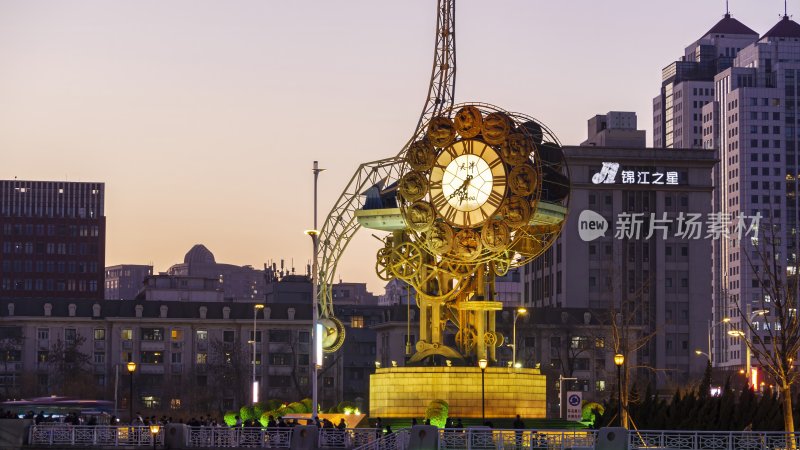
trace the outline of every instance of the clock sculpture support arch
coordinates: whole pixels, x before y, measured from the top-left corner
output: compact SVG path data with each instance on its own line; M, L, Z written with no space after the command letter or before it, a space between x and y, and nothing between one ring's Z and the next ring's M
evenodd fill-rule
M331 291L337 264L355 232L362 226L387 233L376 257L375 270L383 280L401 279L415 290L420 314L419 338L408 364L445 358L465 364L448 374L435 367L379 369L370 381L380 382L378 375L409 369L407 380L432 386L451 384L456 388L477 373L475 363L481 359L496 362L496 349L506 340L494 325L502 305L495 296L495 278L538 257L554 243L566 219L569 195L569 173L558 138L535 118L479 102L454 104L455 72L455 0L437 0L436 48L428 95L414 133L398 155L361 165L327 216L320 233L318 305L322 324L327 328L325 351L336 351L344 340L344 326L334 317ZM528 397L537 392L530 409L518 405L501 414L523 414L534 418L543 416L544 380L537 369L518 369L503 390ZM388 385L384 388L387 410L403 416L394 400L397 392ZM491 364L486 373L500 386L502 377ZM469 417L470 405L463 405L462 417Z
M401 174L403 160L401 156L412 142L425 132L424 125L441 111L452 106L454 102L456 71L455 30L455 0L437 0L437 28L435 36L435 49L431 74L426 100L413 135L396 156L386 158L361 164L342 192L327 216L320 231L318 260L319 270L319 282L317 302L322 323L326 328L326 336L331 337L325 342L324 351L332 352L341 347L344 339L344 328L340 321L334 317L331 286L335 283L337 264L352 238L361 226L354 214L365 206L365 199L362 194L370 189L379 191L396 183Z

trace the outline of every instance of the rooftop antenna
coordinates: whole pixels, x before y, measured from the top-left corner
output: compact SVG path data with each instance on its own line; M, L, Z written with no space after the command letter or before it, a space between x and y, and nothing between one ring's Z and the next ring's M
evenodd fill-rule
M729 0L726 0L725 4L726 8L725 18L730 17L729 8Z

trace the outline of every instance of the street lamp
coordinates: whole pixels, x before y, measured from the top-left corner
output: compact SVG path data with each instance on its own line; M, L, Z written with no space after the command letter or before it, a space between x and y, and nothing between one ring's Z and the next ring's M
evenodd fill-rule
M321 344L317 341L321 338L316 327L319 320L318 301L318 270L319 232L317 220L317 197L318 177L320 172L324 170L319 168L318 161L314 161L312 170L314 178L313 197L313 222L314 228L305 232L312 240L313 255L312 266L312 323L311 332L313 353L312 360L312 419L316 421L318 414L318 402L317 385L318 367L323 363L319 357L317 347Z
M157 424L152 424L148 427L151 433L153 442L153 449L156 450L157 442L157 437L159 433L160 429L160 425L156 423Z
M515 311L515 315L513 323L513 339L512 360L515 366L516 364L516 352L517 348L516 331L516 323L519 316L527 313L526 308L520 307Z
M768 314L770 310L764 309L752 310L748 315L748 321L746 325L745 331L739 330L729 330L728 335L744 339L745 351L745 375L749 381L752 377L750 342L751 338L750 333L750 325L756 316L762 316ZM749 304L745 306L749 310Z
M709 354L700 350L701 349L696 349L695 352L697 356L705 355L708 359L710 363L711 359L711 358Z
M724 323L729 323L732 319L728 317L725 317L718 322L713 324L711 319L709 319L708 324L708 352L707 356L713 366L714 363L713 359L712 338L713 328L714 328Z
M618 407L619 423L621 427L624 426L622 420L623 405L622 400L622 392L621 371L622 365L623 367L625 357L622 353L618 353L614 355L614 362L617 367L618 395Z
M482 419L485 423L485 371L488 364L488 360L481 358L478 363L481 370L481 379L482 391L481 389L482 397Z
M257 314L259 310L264 309L264 304L255 304L254 307L253 330L253 337L252 342L253 346L252 351L252 403L254 404L258 402L259 384L256 380L256 353L257 349L256 347L257 323L256 325Z
M134 422L133 415L133 400L134 396L133 381L133 376L136 369L136 363L132 361L129 361L126 366L128 371L130 375L130 385L129 402L129 406L130 420L132 424Z

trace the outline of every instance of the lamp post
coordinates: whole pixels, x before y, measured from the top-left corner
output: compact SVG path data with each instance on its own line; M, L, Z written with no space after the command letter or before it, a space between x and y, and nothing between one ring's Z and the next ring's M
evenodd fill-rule
M485 371L489 362L485 359L480 359L478 363L481 370L481 383L482 391L481 389L482 407L482 421L485 422Z
M732 320L728 317L725 317L716 323L712 323L712 319L709 319L708 324L708 353L707 355L713 367L714 362L713 358L712 339L713 328L714 328L724 323L728 323Z
M624 363L624 356L621 352L614 355L614 362L617 367L618 394L618 407L619 423L621 427L623 427L622 416L623 411L622 394L622 390L621 369Z
M520 315L527 313L526 308L520 306L515 312L515 317L513 323L513 340L512 357L513 365L516 366L516 352L517 348L516 331L516 322Z
M133 414L133 404L134 392L133 379L134 373L136 369L136 363L132 361L129 361L126 366L130 376L130 384L129 403L129 407L130 421L132 425L134 421Z
M157 442L157 437L159 433L160 429L160 425L158 424L151 424L149 427L152 436L153 444L153 449L156 450Z
M744 339L745 351L745 375L749 382L752 378L751 353L749 344L751 339L750 334L750 324L755 317L761 315L765 315L769 313L769 311L765 309L760 309L749 312L748 317L749 318L744 331L737 329L728 331L728 335ZM749 304L745 306L748 311L749 309Z
M254 404L258 402L259 384L256 380L256 353L257 349L256 345L257 325L256 320L258 311L264 308L264 304L255 304L254 307L253 330L252 349L252 403Z
M311 328L312 346L312 418L315 422L318 416L318 394L317 384L318 368L323 361L318 361L317 351L318 341L321 337L317 331L317 324L319 320L318 301L318 267L319 235L317 219L317 197L318 177L320 172L324 170L319 168L318 161L314 161L312 170L314 178L313 213L313 222L314 226L313 230L307 230L306 233L311 237L313 250L312 271L312 324Z

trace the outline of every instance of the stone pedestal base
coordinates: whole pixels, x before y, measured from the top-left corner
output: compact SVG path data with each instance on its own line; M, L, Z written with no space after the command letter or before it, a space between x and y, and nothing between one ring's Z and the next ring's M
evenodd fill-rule
M431 400L443 400L449 403L449 418L481 418L481 369L476 367L397 367L378 369L370 378L370 417L394 418L422 418ZM513 418L518 414L524 418L546 418L546 377L537 369L521 369L488 367L485 372L485 409L487 418Z

